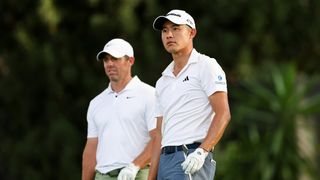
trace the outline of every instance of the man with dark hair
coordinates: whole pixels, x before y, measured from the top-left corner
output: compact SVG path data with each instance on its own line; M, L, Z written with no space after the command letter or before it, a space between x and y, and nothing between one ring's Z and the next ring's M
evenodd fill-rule
M231 118L228 102L227 85L225 73L216 60L198 52L193 47L193 39L196 35L196 25L193 18L186 12L182 10L172 10L165 15L157 17L154 21L153 26L155 30L161 31L161 37L164 48L172 55L173 60L163 72L156 84L156 107L155 111L157 119L157 130L151 163L149 179L168 180L182 180L186 179L211 180L214 178L215 170L215 163L211 152L222 136Z

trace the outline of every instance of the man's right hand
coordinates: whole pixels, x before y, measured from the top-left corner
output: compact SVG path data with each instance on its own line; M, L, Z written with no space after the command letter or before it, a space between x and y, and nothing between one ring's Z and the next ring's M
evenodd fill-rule
M121 170L119 174L117 179L120 180L134 180L140 168L134 164L132 163L130 163L130 164Z

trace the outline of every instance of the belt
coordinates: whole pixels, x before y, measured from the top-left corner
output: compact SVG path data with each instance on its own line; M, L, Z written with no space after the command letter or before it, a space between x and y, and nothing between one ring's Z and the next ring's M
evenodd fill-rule
M162 148L161 153L162 154L169 154L174 153L180 151L184 150L183 149L181 144L180 146L166 146ZM199 142L194 142L196 143L188 144L185 146L189 149L195 149L199 147L201 143Z
M96 169L96 173L104 176L106 175L107 176L113 177L117 177L119 174L122 168L118 168L120 169L115 169L106 173L102 173L97 170Z
M102 173L97 170L96 169L96 173L101 175L104 176L117 177L118 176L120 172L123 168L117 168L119 169L115 169L106 173ZM149 168L149 165L147 165L143 168L140 169L145 169Z

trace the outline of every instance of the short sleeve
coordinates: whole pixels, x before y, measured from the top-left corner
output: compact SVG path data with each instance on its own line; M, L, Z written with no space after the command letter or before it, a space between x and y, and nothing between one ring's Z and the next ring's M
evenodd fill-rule
M98 130L95 123L93 115L93 107L92 102L90 102L87 114L87 126L88 124L87 133L87 137L90 138L94 137L98 137Z
M155 96L156 100L155 105L155 110L154 117L158 118L156 117L162 117L163 115L163 111L160 104L160 97L158 92L156 90Z
M200 73L201 85L207 95L208 96L209 96L218 91L228 92L227 91L227 84L226 77L225 73L221 67L214 58L206 58L203 62L202 67Z
M152 93L150 93L146 106L146 117L147 121L148 131L150 131L156 128L156 118L154 117L155 103L155 92L153 89Z

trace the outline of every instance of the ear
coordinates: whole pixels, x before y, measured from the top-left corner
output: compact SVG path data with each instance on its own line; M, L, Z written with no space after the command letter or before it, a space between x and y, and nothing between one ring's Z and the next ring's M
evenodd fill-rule
M133 65L135 61L135 58L133 57L129 57L129 61L131 65Z
M196 36L197 32L197 30L195 29L191 29L190 36L191 34L191 38L194 38Z

